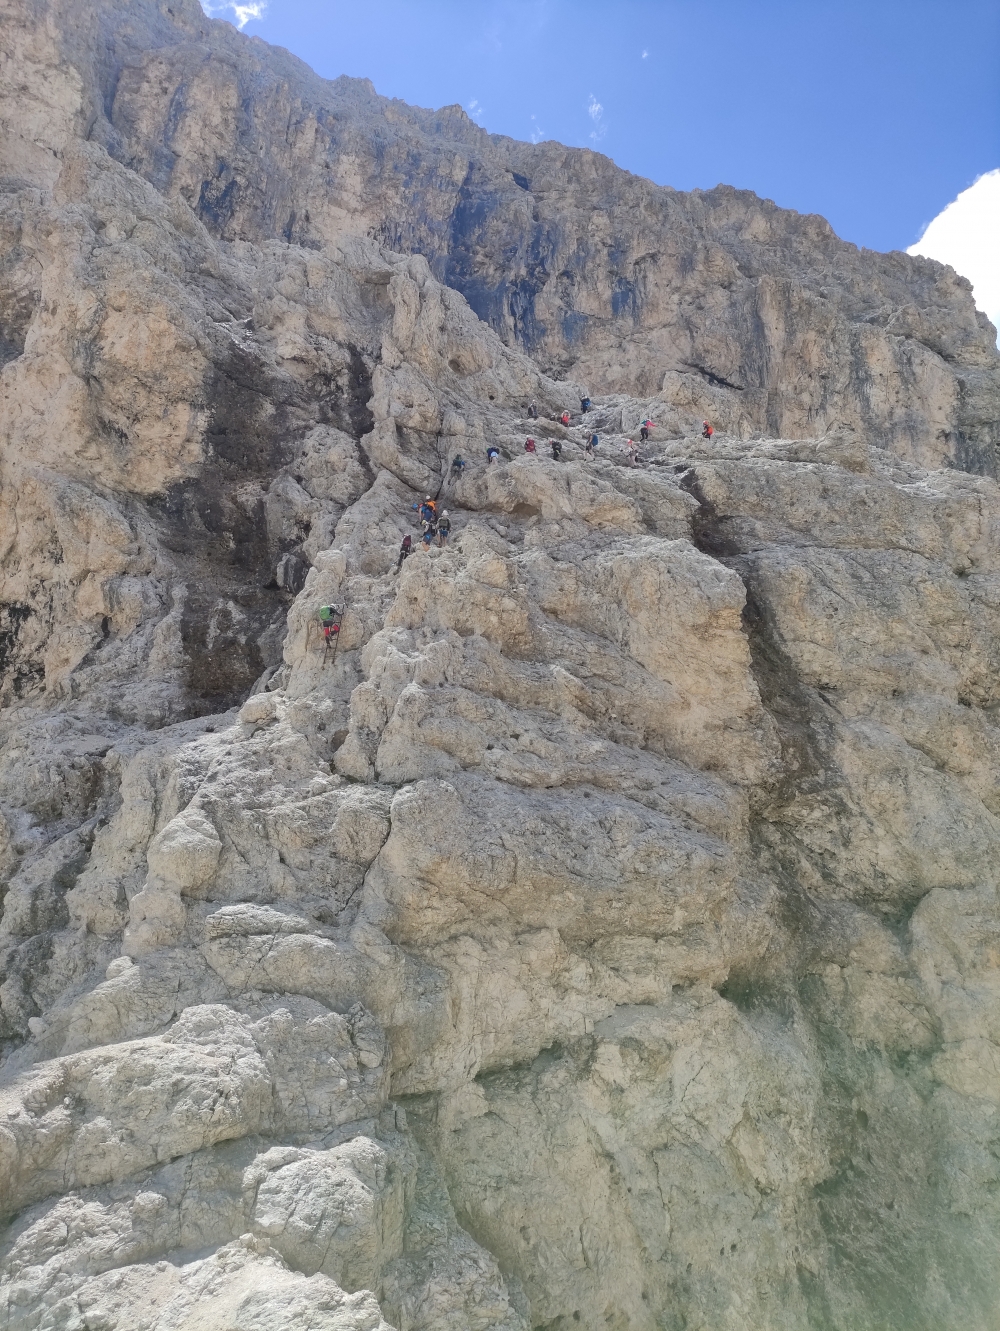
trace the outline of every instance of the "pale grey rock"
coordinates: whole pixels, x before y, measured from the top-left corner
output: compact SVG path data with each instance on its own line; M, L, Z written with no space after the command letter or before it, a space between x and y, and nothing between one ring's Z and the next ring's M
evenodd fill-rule
M929 261L856 253L822 224L726 189L685 196L630 178L596 155L489 138L454 108L428 113L381 100L361 81L322 82L290 57L205 18L193 0L71 6L59 0L6 0L0 44L0 700L0 1319L12 1328L342 1328L509 1331L545 1326L993 1331L997 1301L998 909L1000 493L994 480L999 360L962 280ZM452 513L452 540L396 561L427 492ZM344 609L337 645L325 646L316 613L326 603ZM657 424L634 469L624 445L647 415ZM586 388L594 410L565 429L553 419Z

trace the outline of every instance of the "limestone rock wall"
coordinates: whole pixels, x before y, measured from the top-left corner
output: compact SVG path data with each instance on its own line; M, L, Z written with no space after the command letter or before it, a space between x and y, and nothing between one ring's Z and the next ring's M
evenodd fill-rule
M226 239L277 240L322 250L346 233L372 235L396 251L424 254L438 279L460 291L508 344L524 348L551 374L576 376L594 392L659 394L659 415L681 432L706 414L737 435L819 436L832 428L862 430L867 438L933 468L947 462L994 474L1000 394L996 379L994 333L968 302L968 285L941 266L901 254L875 255L839 241L822 218L801 216L730 188L684 195L628 175L598 154L550 143L531 146L484 133L457 106L430 113L378 97L366 80L322 81L293 57L205 20L195 0L129 6L129 20L99 3L86 24L50 6L64 32L63 57L77 72L88 135L167 195L184 199L214 235Z
M998 932L1000 493L992 477L998 359L961 280L927 261L856 253L824 226L727 190L685 197L628 177L592 154L489 139L456 111L416 112L345 79L332 84L179 1L81 7L7 0L3 12L0 323L0 1323L13 1328L520 1331L574 1327L730 1331L993 1328L997 1298ZM425 493L451 511L452 541L396 562ZM621 447L647 413L658 425L637 469ZM344 608L336 648L324 645L316 614L324 603ZM566 431L554 418L587 388L595 411ZM523 454L527 432L563 441L562 459ZM723 427L710 445L689 428L707 413ZM596 459L583 454L584 424L602 435Z

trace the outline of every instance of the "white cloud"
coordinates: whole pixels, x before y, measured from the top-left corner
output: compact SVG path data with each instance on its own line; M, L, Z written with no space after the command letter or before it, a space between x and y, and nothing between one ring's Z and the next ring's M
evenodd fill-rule
M648 50L643 50L641 54L641 59L646 60L649 54Z
M478 120L482 118L484 110L476 98L472 98L467 105L467 111L471 118Z
M537 122L536 116L533 113L530 118L533 123L530 133L531 142L536 144L543 140L546 136L546 132Z
M213 0L202 0L202 8L209 17L223 16L231 14L237 27L242 30L249 21L262 19L267 6L267 0L251 0L247 3L238 3L238 0L222 0L218 3L213 3Z
M995 169L977 178L973 185L959 194L926 228L920 239L906 251L912 255L921 255L948 264L973 283L976 306L987 314L994 326L1000 328L1000 169Z
M603 115L604 109L602 105L596 98L591 92L586 110L594 123L594 128L588 137L596 143L605 137L607 128L603 121Z

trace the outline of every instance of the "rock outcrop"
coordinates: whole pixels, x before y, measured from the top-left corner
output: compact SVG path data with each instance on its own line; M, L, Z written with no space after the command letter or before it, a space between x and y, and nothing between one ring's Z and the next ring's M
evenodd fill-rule
M378 98L367 83L319 80L295 59L206 18L192 1L4 0L2 38L0 594L0 1323L14 1328L435 1331L872 1328L992 1330L999 1293L998 1215L1000 703L1000 360L963 280L931 261L856 252L825 226L729 190L686 196L631 178L595 154L489 138L454 108L431 114ZM451 510L452 540L396 561L425 493ZM647 415L658 423L636 469L621 447ZM526 433L563 442L562 459L523 454ZM555 418L587 391L595 406L565 430ZM316 619L323 604L344 611L331 646Z

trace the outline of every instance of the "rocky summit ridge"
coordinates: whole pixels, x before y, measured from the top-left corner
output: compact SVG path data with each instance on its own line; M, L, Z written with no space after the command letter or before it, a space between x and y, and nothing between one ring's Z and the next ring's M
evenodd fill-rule
M807 1331L994 1331L1000 1294L1000 859L1000 490L1000 358L966 281L929 260L856 251L826 226L732 189L682 194L629 176L595 153L489 137L455 108L427 112L379 97L365 80L322 81L292 56L206 18L194 0L0 0L0 1326L16 1331ZM451 541L396 560L426 493L451 513ZM623 448L647 417L656 424L635 468ZM329 645L317 615L326 605L342 616Z

